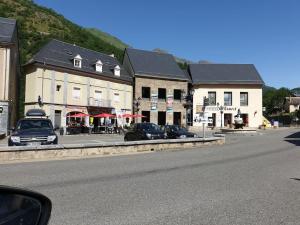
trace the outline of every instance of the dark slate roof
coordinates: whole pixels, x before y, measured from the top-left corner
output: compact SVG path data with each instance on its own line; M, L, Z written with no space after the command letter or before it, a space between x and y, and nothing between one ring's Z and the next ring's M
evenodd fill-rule
M0 17L0 43L4 44L13 43L13 37L16 27L16 20L12 19L4 18Z
M189 64L189 71L191 75L194 84L258 84L262 85L264 83L260 75L253 64Z
M129 58L130 63L135 75L143 76L148 77L154 77L167 79L184 80L188 80L185 74L180 68L177 64L174 58L171 54L149 51L127 48L126 53Z
M67 43L60 41L54 39L47 43L27 64L35 63L35 62L70 69L79 71L84 72L92 73L95 75L111 78L124 81L128 81L132 82L132 76L123 68L121 63L114 57L98 52ZM79 54L82 59L82 67L78 68L74 67L73 58ZM95 68L95 64L99 59L103 64L103 73L96 72ZM114 66L119 65L121 69L120 76L114 76Z

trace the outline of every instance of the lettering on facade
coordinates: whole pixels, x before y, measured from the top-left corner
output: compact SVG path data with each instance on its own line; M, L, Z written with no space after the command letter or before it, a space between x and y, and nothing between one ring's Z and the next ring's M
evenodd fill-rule
M167 98L167 111L168 113L172 113L173 111L173 95L168 95Z
M157 109L158 95L159 94L151 94L151 109L152 111L156 111Z

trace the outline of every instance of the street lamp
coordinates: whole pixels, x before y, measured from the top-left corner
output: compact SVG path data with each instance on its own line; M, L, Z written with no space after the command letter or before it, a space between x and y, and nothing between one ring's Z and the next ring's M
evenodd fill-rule
M141 104L140 101L143 99L140 97L136 99L134 99L133 104L133 108L134 114L139 112L140 108L139 108Z
M224 110L223 112L224 108L224 107L218 103L217 102L217 106L220 111L221 115L221 129L223 126L223 114ZM219 107L219 105L220 105L220 106Z
M192 115L193 105L193 100L194 90L192 87L187 93L185 96L185 90L182 90L182 99L185 100L184 105L184 106L186 109L186 115L187 113L186 120L186 125L192 125L192 118L191 120Z

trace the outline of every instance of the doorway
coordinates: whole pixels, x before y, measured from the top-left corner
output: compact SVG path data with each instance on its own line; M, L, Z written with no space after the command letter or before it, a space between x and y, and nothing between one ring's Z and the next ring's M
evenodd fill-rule
M242 116L244 126L247 127L249 126L249 119L248 114L241 114L241 118Z
M143 116L141 120L143 122L150 122L150 111L142 111L142 116Z
M224 125L225 127L230 126L231 126L232 122L232 114L230 113L225 113L224 116Z
M166 112L164 111L158 111L158 119L157 124L160 125L166 125Z
M176 125L181 125L181 112L174 112L173 115L173 124Z
M54 125L54 129L59 129L61 126L61 110L55 110L55 118Z

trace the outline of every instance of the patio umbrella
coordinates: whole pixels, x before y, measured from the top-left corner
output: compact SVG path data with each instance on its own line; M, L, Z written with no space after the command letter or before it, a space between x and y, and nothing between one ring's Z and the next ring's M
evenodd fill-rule
M92 117L96 118L112 118L117 117L115 115L106 113L100 113L102 114L98 114Z
M124 114L120 116L123 118L133 118L135 116L131 114Z
M77 118L82 117L86 117L90 115L83 113L79 113L72 115L68 115L67 117Z

